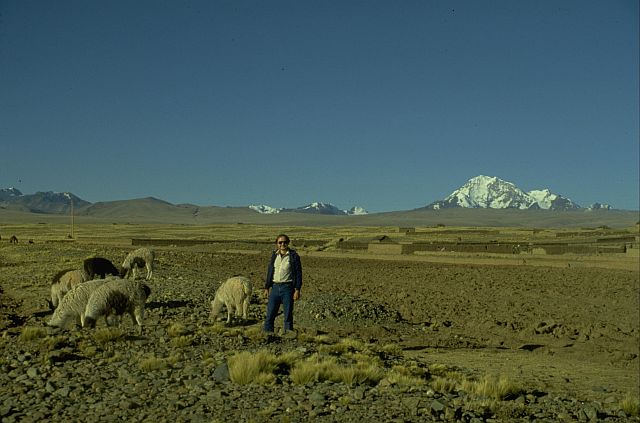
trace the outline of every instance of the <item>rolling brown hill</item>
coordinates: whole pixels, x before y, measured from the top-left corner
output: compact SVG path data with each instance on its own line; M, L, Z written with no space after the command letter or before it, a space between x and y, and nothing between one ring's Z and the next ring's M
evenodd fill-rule
M422 209L348 216L324 215L290 212L268 215L259 213L247 207L200 206L189 204L176 205L151 197L146 198L94 203L74 210L74 219L79 223L147 223L170 224L234 224L238 223L276 225L320 226L407 226L424 227L441 225L450 226L481 227L536 227L540 228L563 227L571 227L580 228L605 226L613 228L629 228L637 224L640 219L640 211L607 210L588 210L584 209L569 211L494 209L466 209L462 208L435 210ZM0 223L64 222L70 218L70 214L54 214L32 213L10 208L0 208Z

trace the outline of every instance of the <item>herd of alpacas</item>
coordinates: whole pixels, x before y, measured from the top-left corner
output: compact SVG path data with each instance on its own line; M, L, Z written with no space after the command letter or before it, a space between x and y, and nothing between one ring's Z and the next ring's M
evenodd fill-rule
M47 324L54 327L65 328L69 322L74 322L83 327L94 328L98 319L103 318L108 326L119 323L120 316L126 313L130 315L134 325L138 325L138 332L142 335L145 304L151 292L150 286L136 279L138 269L146 269L146 281L152 280L155 257L154 250L144 247L128 253L119 270L109 259L98 257L86 258L81 269L68 269L59 272L52 278L50 308L55 311ZM214 320L225 306L227 310L227 324L231 323L233 315L246 321L252 292L252 284L248 278L241 276L234 276L225 281L216 291L214 298L211 302L211 316Z

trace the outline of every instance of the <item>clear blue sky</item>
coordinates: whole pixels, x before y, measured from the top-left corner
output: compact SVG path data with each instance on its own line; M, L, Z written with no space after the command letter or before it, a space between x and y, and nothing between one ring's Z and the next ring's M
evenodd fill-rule
M639 208L639 4L638 0L417 1L303 1L194 1L0 0L0 188L16 187L27 195L39 191L69 191L90 202L128 199L152 196L174 203L227 206L265 204L275 207L297 207L316 201L329 202L343 209L358 205L372 212L413 209L443 198L480 173L510 181L525 191L547 188L584 206L600 201L625 210Z

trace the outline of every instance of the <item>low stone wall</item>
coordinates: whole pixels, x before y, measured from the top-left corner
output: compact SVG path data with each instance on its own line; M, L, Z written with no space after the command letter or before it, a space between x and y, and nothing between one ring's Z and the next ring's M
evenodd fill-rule
M412 254L416 252L451 252L474 253L513 254L533 254L537 255L544 254L552 255L567 254L595 255L600 254L638 254L639 248L633 244L613 244L607 245L598 243L582 244L560 243L530 244L504 243L448 243L442 242L438 243L418 242L356 242L342 241L337 244L337 248L348 250L366 250L370 253L381 254Z
M408 251L405 250L405 247L411 246L411 244L387 243L369 243L367 250L369 253L382 254L408 254Z
M187 246L209 244L231 243L235 243L257 245L261 245L272 244L272 241L246 240L208 240L186 239L147 239L133 238L130 243L135 246L149 245L164 246L174 245L179 246Z

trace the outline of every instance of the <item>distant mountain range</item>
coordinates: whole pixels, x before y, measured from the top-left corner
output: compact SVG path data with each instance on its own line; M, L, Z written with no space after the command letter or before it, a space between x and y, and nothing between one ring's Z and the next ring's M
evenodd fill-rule
M369 213L364 208L355 206L348 210L342 210L330 203L314 202L307 205L292 209L288 208L276 208L265 205L250 205L249 208L263 214L273 214L290 212L297 213L323 214L326 215L365 215Z
M47 192L38 192L34 194L25 195L16 188L9 188L7 189L0 189L0 207L35 213L54 214L61 214L68 213L71 207L71 200L73 200L73 207L78 209L92 204L83 200L71 193Z
M470 179L461 187L457 189L444 199L433 202L420 209L433 210L461 208L540 210L581 210L581 206L564 196L552 193L549 189L535 190L524 192L514 184L495 177L481 175ZM91 215L99 211L104 214L106 209L121 209L129 203L145 204L145 207L160 207L167 209L178 208L183 212L188 211L196 216L212 209L223 209L216 206L202 207L194 205L174 205L165 201L151 198L145 199L90 203L70 193L42 192L25 195L16 188L0 189L0 208L33 213L54 214L68 214L72 205L78 215ZM341 209L330 203L315 202L296 208L278 208L266 205L252 205L245 207L235 207L226 209L243 210L249 213L256 213L269 215L294 213L299 214L362 216L369 214L364 208L355 206L348 210ZM595 202L586 210L610 210L611 206Z

